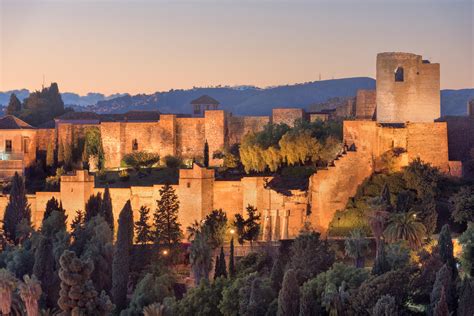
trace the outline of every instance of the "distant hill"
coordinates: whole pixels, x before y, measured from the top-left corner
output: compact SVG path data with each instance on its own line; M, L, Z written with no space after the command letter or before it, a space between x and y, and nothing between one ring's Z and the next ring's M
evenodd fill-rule
M250 86L228 87L198 88L183 90L172 90L165 92L157 92L153 94L141 94L137 95L121 94L108 96L98 93L89 93L83 96L73 93L62 93L62 97L66 106L71 106L77 111L92 111L100 113L122 113L132 110L158 110L164 113L191 113L190 101L206 94L216 99L221 103L221 107L237 115L269 115L274 107L301 107L307 109L312 105L324 103L333 98L343 98L355 96L358 89L375 89L375 80L367 77L350 78L318 81L299 84L273 87L262 89ZM467 115L467 103L470 98L474 98L474 89L464 89L460 90L441 90L441 115ZM7 105L12 90L5 92L0 92L0 113L2 110L1 105ZM30 94L28 90L14 90L21 101Z

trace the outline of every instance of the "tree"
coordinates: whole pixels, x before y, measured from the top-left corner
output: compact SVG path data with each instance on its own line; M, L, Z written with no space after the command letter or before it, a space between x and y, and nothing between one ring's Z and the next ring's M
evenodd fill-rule
M240 214L236 214L234 222L234 225L237 229L238 241L242 246L245 240L250 241L251 247L253 243L258 237L260 230L260 222L261 214L257 213L257 209L249 204L246 209L247 214L247 218L245 220Z
M22 108L21 102L16 95L17 94L12 93L10 96L10 99L6 110L6 114L9 115L18 115Z
M47 201L46 206L46 208L43 217L43 222L51 215L53 211L57 211L63 213L65 213L64 208L63 210L62 204L58 200L53 197L51 199Z
M467 187L462 187L459 191L450 198L450 202L453 204L453 211L451 215L455 222L459 223L470 222L474 222L474 187L469 187L465 186Z
M333 263L334 263L335 257L334 253L329 246L327 240L323 241L320 238L320 233L314 232L307 232L301 233L294 241L291 247L291 260L288 266L297 273L299 284L301 284L305 281L330 268Z
M0 313L5 315L9 315L11 311L12 303L12 295L18 281L15 277L11 272L7 270L2 268L0 271Z
M105 189L101 205L101 210L100 214L104 217L105 221L108 222L112 232L114 232L114 222L113 209L111 197L109 188L108 185Z
M119 312L126 307L127 299L127 288L129 276L131 251L133 243L133 214L130 202L130 200L128 200L119 215L119 224L112 266L112 295L114 303L116 307L116 311Z
M412 211L408 211L410 212L392 213L389 218L389 223L387 227L384 232L384 235L388 242L395 242L401 240L407 241L411 248L415 248L420 247L423 243L423 239L426 235L426 229L422 222L418 218L416 213Z
M5 210L3 221L3 229L6 237L16 244L21 243L21 237L18 230L18 225L23 222L25 224L29 226L31 225L31 211L26 196L26 191L23 179L18 173L15 174L12 181L8 203Z
M35 252L35 262L33 268L33 274L41 283L42 289L45 295L46 306L50 308L54 308L58 299L58 295L60 282L57 272L55 269L56 264L53 249L53 242L48 238L44 237L40 237L39 244Z
M175 246L180 242L182 235L179 222L178 221L179 201L174 189L169 184L165 184L160 190L160 199L157 203L157 208L154 214L154 239L157 244L166 246L170 249Z
M386 257L385 246L385 242L382 240L379 245L379 246L376 250L376 256L374 262L373 268L372 269L372 273L375 275L381 275L385 273L390 270L390 267L387 261Z
M265 315L272 314L270 311L272 302L275 301L276 292L274 291L268 278L257 277L253 279L251 284L250 291L246 313L243 315ZM274 311L277 312L277 310Z
M85 213L84 218L85 222L89 222L91 220L96 216L101 214L102 210L102 196L100 192L96 194L98 195L91 195L86 203L85 208Z
M472 278L474 277L474 223L469 223L468 227L464 233L460 236L458 240L462 247L461 263L464 271L467 274Z
M400 269L402 270L390 271L381 275L370 278L363 282L357 290L352 292L351 297L351 311L356 315L367 315L369 311L373 310L379 298L384 295L391 295L395 300L397 306L403 306L409 295L407 288L410 276L409 271L405 269Z
M216 281L210 284L204 280L196 287L189 290L182 300L178 301L178 307L175 315L191 316L194 315L220 315L218 305L222 298L222 292L227 280L219 278Z
M372 316L397 316L399 315L398 311L398 307L397 305L394 297L389 295L383 295L378 300L374 307L372 311Z
M145 244L151 241L153 241L152 231L151 230L151 226L149 223L149 215L150 209L144 206L141 206L139 210L139 220L135 222L136 243L144 245Z
M227 226L227 216L225 212L221 209L217 210L213 210L210 214L206 215L204 220L203 229L205 230L212 248L215 249L223 245L224 241L225 234Z
M54 144L53 142L49 142L47 146L46 159L46 166L49 168L53 168L55 163L54 152Z
M109 298L103 290L100 295L96 291L90 278L91 274L94 269L94 266L91 260L82 260L76 257L74 252L66 250L62 255L60 259L60 265L59 276L61 280L61 286L60 297L58 301L59 306L64 315L81 315L85 314L96 315L105 315L113 310L114 307Z
M449 267L445 263L442 268L438 271L436 275L436 279L430 296L430 309L434 314L437 304L439 303L444 292L446 302L448 306L450 311L455 311L456 305L456 292L455 285L453 281L451 272Z
M223 277L226 278L227 276L227 271L224 251L222 246L221 249L220 254L219 256L217 261L216 259L216 265L217 265L215 278L219 277Z
M85 216L83 211L79 210L77 212L76 210L76 215L72 222L71 223L71 234L74 239L78 239L77 238L80 234L80 232L84 229L85 221Z
M60 165L64 163L65 159L65 150L64 143L61 141L59 141L58 148L57 157L57 161Z
M67 141L62 143L63 149L63 162L66 170L67 169L68 170L72 168L73 160L73 151L70 142L67 142Z
M209 146L207 141L206 139L204 146L203 157L204 165L206 168L209 167Z
M208 242L205 233L198 231L194 237L191 243L190 250L190 261L195 283L196 285L200 284L201 280L208 280L209 273L211 268L212 262L211 254L212 250Z
M290 269L286 271L283 281L282 287L278 296L278 311L277 315L282 316L297 316L299 313L299 288L296 270Z
M21 298L24 303L26 310L28 316L35 316L39 315L38 301L42 293L41 285L34 275L30 278L27 274L23 278L23 282L20 282L18 286L19 293Z
M435 316L448 316L450 315L448 307L446 300L446 295L444 287L442 287L441 290L441 292L439 300L436 304L433 314Z
M150 168L154 165L160 161L160 156L156 154L143 151L135 151L124 156L123 160L127 165L132 167L138 172L143 168Z
M403 175L406 182L408 188L414 190L417 194L418 198L423 200L427 198L431 198L435 197L438 193L438 184L440 177L439 170L428 163L422 162L420 158L416 158L404 169L404 173Z
M368 241L365 234L363 230L359 229L356 229L351 231L349 238L345 240L345 250L347 255L354 259L354 263L357 268L363 268L365 264L365 257L367 253L368 249Z
M460 290L458 307L457 311L457 315L462 316L474 315L474 304L472 303L472 299L474 296L474 282L471 277L471 279L465 278L462 282L461 288Z
M270 276L272 283L273 288L278 292L281 288L285 272L285 265L284 263L281 255L278 255L273 264Z
M105 161L104 152L102 144L101 135L100 129L96 127L91 127L86 129L84 146L86 153L87 154L82 157L87 158L92 157L96 158L97 164L95 169L100 170L104 167Z
M289 131L283 135L279 143L281 151L280 152L283 159L285 161L290 165L300 164L303 165L309 162L317 162L322 146L316 138L312 136L311 130L299 130L295 129Z
M457 276L457 271L456 262L454 256L452 239L448 223L442 226L442 228L438 238L438 246L440 257L442 262L447 265L450 270L452 274L454 280Z
M232 279L235 275L236 271L235 272L234 254L234 239L232 236L230 243L230 247L229 264L229 275Z
M217 279L218 275L220 271L219 272L220 267L219 256L216 256L214 267L214 280Z

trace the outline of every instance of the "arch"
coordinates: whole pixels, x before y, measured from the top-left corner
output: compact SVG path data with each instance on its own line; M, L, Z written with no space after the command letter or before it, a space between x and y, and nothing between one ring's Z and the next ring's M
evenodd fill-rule
M394 76L395 82L403 82L404 80L404 71L403 67L398 67L395 69Z

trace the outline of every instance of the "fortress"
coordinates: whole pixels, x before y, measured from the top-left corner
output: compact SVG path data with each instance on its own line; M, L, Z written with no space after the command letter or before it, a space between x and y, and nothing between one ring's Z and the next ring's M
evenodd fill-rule
M440 119L440 66L424 60L418 55L406 53L382 53L377 56L376 91L359 90L354 102L349 102L344 107L336 109L340 116L352 117L343 123L343 141L351 149L338 158L333 165L324 170L319 170L310 177L308 190L291 190L284 194L266 185L272 178L250 176L235 180L217 180L214 171L194 164L192 169L180 169L178 184L174 185L180 201L179 219L184 229L196 220L200 220L213 209L224 209L230 219L237 213L243 214L247 204L255 206L263 215L263 240L292 239L306 223L325 233L335 211L344 208L349 198L354 195L359 185L376 170L376 162L383 154L396 148L400 150L399 167L418 157L445 172L458 177L462 174L462 160L467 159L466 153L474 147L474 111L467 117ZM192 102L193 115L165 114L154 112L131 112L120 115L100 115L93 113L68 113L59 118L50 126L35 128L12 116L0 117L0 178L10 177L16 172L22 172L46 151L48 144L74 143L83 136L88 128L95 127L100 129L105 158L105 168L118 169L125 154L138 150L153 152L161 156L172 155L188 159L202 158L205 141L209 144L210 166L220 166L222 161L212 155L240 142L246 133L260 130L268 123L285 123L291 126L298 119L308 120L327 119L324 113L308 113L302 109L290 108L273 109L272 116L235 116L219 108L219 103L210 97L204 96ZM83 170L78 170L73 174L61 176L60 192L38 192L28 196L36 228L40 225L47 201L53 197L62 201L70 222L77 210L82 210L90 195L104 190L95 185L94 176ZM145 205L154 210L162 184L158 183L151 186L134 186L110 189L115 219L129 198L137 219L140 206ZM1 218L9 197L0 195L0 214Z

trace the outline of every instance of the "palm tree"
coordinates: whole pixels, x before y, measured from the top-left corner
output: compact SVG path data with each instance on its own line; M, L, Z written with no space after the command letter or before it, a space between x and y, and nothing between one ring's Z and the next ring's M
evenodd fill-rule
M384 232L384 236L388 241L392 242L400 240L404 240L407 241L411 248L414 248L422 245L424 236L426 235L426 228L417 216L417 213L413 211L408 212L394 213L390 216L388 225Z
M354 259L355 265L358 268L363 268L365 264L365 257L367 253L368 247L368 240L366 239L366 235L364 231L360 229L355 229L350 232L350 237L345 240L345 250L347 255Z

